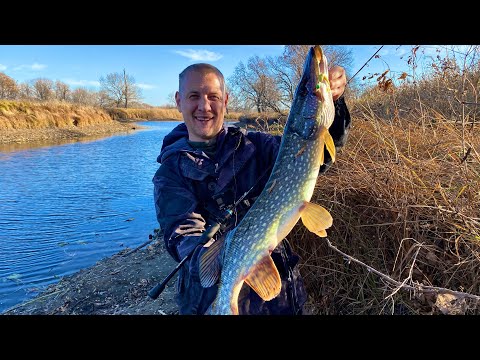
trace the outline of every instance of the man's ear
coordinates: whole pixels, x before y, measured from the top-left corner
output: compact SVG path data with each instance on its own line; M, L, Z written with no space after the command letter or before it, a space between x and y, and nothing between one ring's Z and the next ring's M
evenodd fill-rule
M176 91L175 96L175 100L177 109L181 112L180 105L180 95L178 91Z
M228 114L228 107L229 93L226 92L225 94L224 105L226 113Z

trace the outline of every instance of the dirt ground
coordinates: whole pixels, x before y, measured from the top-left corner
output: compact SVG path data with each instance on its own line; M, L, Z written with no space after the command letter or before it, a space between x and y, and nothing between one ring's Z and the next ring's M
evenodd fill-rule
M128 248L110 257L101 260L91 267L83 269L76 273L61 279L58 283L50 285L46 290L33 299L11 308L1 315L177 315L178 311L174 299L176 279L177 275L172 278L158 298L154 300L148 296L148 291L167 277L177 264L169 255L164 248L161 232L155 231L155 235L148 245L133 252L134 248Z

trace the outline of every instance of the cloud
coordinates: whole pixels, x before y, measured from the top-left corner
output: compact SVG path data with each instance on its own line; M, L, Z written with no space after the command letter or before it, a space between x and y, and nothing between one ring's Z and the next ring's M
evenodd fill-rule
M0 71L3 71L7 69L7 66L6 65L0 64Z
M193 61L216 61L222 58L224 56L220 54L206 50L200 50L188 49L184 51L183 50L179 50L173 51L176 53L180 55L188 58Z
M13 70L19 71L20 70L34 70L32 71L42 70L48 67L44 64L40 64L35 62L36 63L30 64L26 64L20 65L14 68Z
M66 79L62 80L62 81L71 86L87 86L100 87L100 81L84 80Z
M411 50L411 47L407 45L387 45L382 48L382 49L379 54L383 57L390 56L402 56L404 55ZM377 46L375 46L375 50L376 49L380 48Z
M136 84L139 88L148 90L156 88L156 86L148 84L138 83L140 84Z

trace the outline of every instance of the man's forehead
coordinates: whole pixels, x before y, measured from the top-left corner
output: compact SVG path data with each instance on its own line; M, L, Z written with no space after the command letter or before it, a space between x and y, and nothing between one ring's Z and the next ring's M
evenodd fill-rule
M186 90L191 91L195 90L198 91L214 91L216 90L221 91L222 86L221 81L215 73L211 72L208 73L195 71L190 71L185 77L182 83L182 87Z

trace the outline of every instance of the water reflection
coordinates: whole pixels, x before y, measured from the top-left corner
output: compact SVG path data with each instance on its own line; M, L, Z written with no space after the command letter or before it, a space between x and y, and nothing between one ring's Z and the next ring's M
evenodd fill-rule
M158 227L154 210L152 177L159 165L156 161L164 136L180 122L143 122L144 130L107 137L95 137L71 140L1 145L0 152L0 312L32 297L62 277L71 274L121 250L126 247L135 247L146 241L154 229Z
M8 143L4 144L0 143L0 160L3 152L3 154L10 152L13 152L25 150L38 148L55 146L76 143L90 142L105 138L105 135L94 135L90 136L85 136L80 138L66 139L56 139L42 140L32 141L20 143ZM124 133L119 133L111 136L120 135L124 135Z

